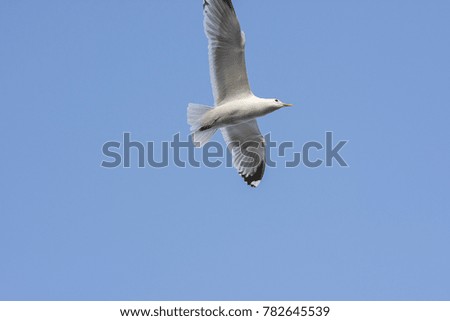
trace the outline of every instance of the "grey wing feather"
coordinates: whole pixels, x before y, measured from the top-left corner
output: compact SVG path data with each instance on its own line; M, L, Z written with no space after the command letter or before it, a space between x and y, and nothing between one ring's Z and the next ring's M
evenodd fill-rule
M209 44L209 60L211 80L216 106L230 98L237 99L251 94L246 70L245 57L245 34L240 30L240 25L233 7L231 0L204 0L204 28Z
M221 129L224 139L233 157L233 165L244 179L247 184L257 188L264 174L265 166L265 141L258 127L256 120L252 120L247 122L232 126L229 126Z

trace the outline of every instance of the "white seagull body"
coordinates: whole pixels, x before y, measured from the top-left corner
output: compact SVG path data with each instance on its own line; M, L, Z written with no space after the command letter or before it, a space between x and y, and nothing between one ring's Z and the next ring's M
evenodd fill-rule
M257 125L256 118L260 117L286 106L292 106L275 99L265 99L254 96L250 89L245 64L245 36L241 29L231 0L204 0L204 27L209 43L209 61L212 87L215 100L215 107L193 104L188 105L188 122L191 126L195 146L200 147L207 143L217 129L221 130L225 141L232 154L233 164L248 185L254 187L258 186L264 174L265 164L265 141Z

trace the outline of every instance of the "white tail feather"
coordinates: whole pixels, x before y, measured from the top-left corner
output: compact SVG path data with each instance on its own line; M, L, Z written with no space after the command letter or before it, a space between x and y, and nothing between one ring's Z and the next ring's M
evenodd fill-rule
M213 128L199 131L203 127L202 119L205 114L213 108L208 106L203 105L190 103L188 106L187 119L188 117L188 123L191 127L190 129L193 134L193 142L196 147L201 147L209 141L212 136L213 136L217 129Z
M211 138L213 136L217 129L208 129L210 130L198 131L194 132L192 137L195 147L201 147L205 145Z

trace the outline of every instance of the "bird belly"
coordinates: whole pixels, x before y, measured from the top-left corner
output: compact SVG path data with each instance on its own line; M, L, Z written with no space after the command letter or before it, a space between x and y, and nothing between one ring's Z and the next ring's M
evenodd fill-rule
M265 115L271 111L265 111L259 108L248 107L244 108L240 107L216 107L214 110L214 115L210 115L214 117L214 127L220 128L239 124Z

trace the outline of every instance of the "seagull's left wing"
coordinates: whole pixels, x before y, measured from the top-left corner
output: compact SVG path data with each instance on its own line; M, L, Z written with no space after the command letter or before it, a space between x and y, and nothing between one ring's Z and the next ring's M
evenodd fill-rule
M244 179L247 184L253 187L257 187L259 184L264 174L265 168L265 140L260 131L255 119L250 121L227 127L221 129L225 141L232 154L233 161L233 165Z
M246 69L245 58L245 36L241 29L231 0L204 0L204 27L209 43L209 57L210 73L215 101L217 105L226 100L251 95Z

